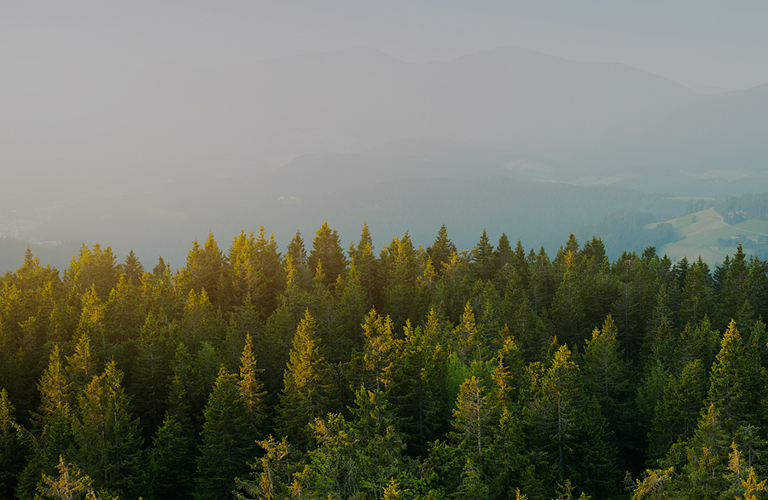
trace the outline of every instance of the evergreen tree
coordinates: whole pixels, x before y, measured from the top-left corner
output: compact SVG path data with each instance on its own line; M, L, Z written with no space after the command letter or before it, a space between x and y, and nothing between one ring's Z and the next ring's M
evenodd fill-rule
M448 428L452 403L449 398L447 387L448 351L443 342L439 321L433 309L428 317L424 329L407 325L404 331L404 338L398 350L398 355L393 357L390 388L390 398L397 413L400 428L404 435L409 454L413 457L426 455L429 443L442 436Z
M538 390L529 407L529 421L532 427L532 445L546 452L553 476L551 480L571 479L579 487L588 491L607 493L615 488L616 477L615 462L616 451L610 443L607 424L595 400L584 393L583 384L577 365L571 359L571 353L566 346L561 346L554 354L551 364L538 383Z
M631 367L624 359L619 349L618 332L611 316L609 314L601 330L595 328L591 340L587 340L583 360L584 377L586 392L597 400L608 423L608 429L613 435L618 448L620 457L638 456L642 451L642 437L639 442L634 439L634 410L631 399L632 388L630 384L631 376ZM622 462L621 467L625 469L640 467L642 463Z
M490 437L490 429L491 412L487 396L483 395L483 389L479 380L474 376L470 379L466 379L462 385L456 403L456 407L453 411L453 424L454 430L453 437L455 441L464 443L467 449L468 456L478 465L482 462Z
M356 247L351 244L348 253L351 260L351 264L355 269L360 285L370 301L371 306L376 305L381 306L381 293L378 281L379 276L378 261L373 251L373 242L367 225L364 221L360 239Z
M65 374L58 345L56 345L51 353L48 365L37 387L41 397L41 402L37 412L33 416L33 425L37 431L32 453L20 476L17 496L23 499L33 498L42 473L55 474L60 455L67 453L73 444L72 421L72 405L74 401L73 387Z
M444 268L450 261L454 253L458 253L455 246L448 237L446 226L443 224L439 230L433 245L429 246L426 251L431 261L434 268L438 275L442 276Z
M194 387L191 374L192 369L189 354L183 344L179 344L173 364L173 374L168 397L168 409L165 414L163 423L158 429L153 439L153 446L149 454L149 488L152 498L163 498L178 499L189 498L194 492L193 477L188 473L195 468L196 459L195 438L197 429L191 415L189 390Z
M235 486L234 479L246 473L248 469L247 461L255 455L255 436L250 424L250 418L243 403L237 376L229 373L222 367L217 378L204 412L205 421L201 437L195 482L196 497L203 499L216 499L229 497Z
M686 364L680 376L670 374L664 388L663 397L658 401L653 419L653 427L649 434L650 448L648 454L651 459L661 459L675 442L688 440L692 436L696 428L706 395L707 385L707 377L700 360L695 360Z
M409 319L415 321L422 316L421 310L424 302L418 293L417 280L420 268L415 250L407 231L402 239L394 238L390 244L382 252L381 258L382 270L386 277L386 283L383 294L384 308L392 319L395 329L400 330Z
M291 436L299 450L304 450L309 446L311 435L309 425L316 418L326 412L329 406L328 394L327 367L321 351L320 340L317 334L317 323L307 310L304 317L300 322L293 337L293 347L290 353L289 362L284 373L284 384L280 399L278 431L280 435Z
M496 269L496 274L493 279L498 290L502 291L506 286L512 273L514 264L518 262L518 257L511 247L509 240L506 234L502 233L497 244L494 254ZM526 265L524 249L522 252L522 260Z
M730 320L736 317L739 310L745 302L749 300L751 293L749 286L750 282L746 259L741 244L738 245L736 253L730 261L722 281L722 288L718 296L718 312L715 323L716 327L723 330L727 327Z
M495 275L496 271L496 260L493 245L491 245L485 229L484 230L477 245L473 250L471 255L472 268L475 278L484 281L492 279Z
M57 500L73 500L83 498L87 500L98 500L96 494L93 488L93 481L88 475L82 474L79 468L75 465L71 463L65 463L63 457L60 457L57 467L59 474L57 478L50 477L44 474L42 476L42 484L37 487L38 498L49 498Z
M748 378L754 371L749 368L750 361L741 338L734 321L731 321L722 340L720 351L712 368L709 393L707 403L714 406L720 415L722 428L727 435L733 436L740 425L757 423L756 405L749 403L755 396L745 391L751 386Z
M226 273L225 269L227 261L210 231L208 237L202 247L195 238L193 242L193 247L188 253L185 266L179 276L180 288L186 293L190 290L194 291L196 295L201 295L205 291L211 303L217 306L223 305L220 299L224 299L220 285L222 273Z
M290 463L291 453L290 446L285 436L279 443L271 435L269 438L258 442L264 452L252 466L254 480L244 480L236 477L237 488L245 494L236 491L235 495L238 500L271 500L289 497L289 489L293 468Z
M132 250L130 250L125 260L125 263L122 267L122 273L126 282L134 286L140 286L142 277L144 273L144 268Z
M257 435L266 416L266 410L264 402L266 393L263 389L264 385L259 378L259 375L263 370L257 368L257 361L253 350L251 336L248 333L240 360L240 376L238 383L241 401L245 409L248 416L248 423L251 428L251 433Z
M167 393L167 381L171 375L171 368L170 361L171 355L169 342L171 341L167 323L155 317L150 310L147 316L139 338L136 343L136 356L132 372L131 382L129 386L135 412L141 416L142 437L148 441L162 423L166 407Z
M324 285L330 286L336 282L337 278L345 273L347 264L343 249L342 249L337 231L330 228L326 221L320 226L313 241L313 247L307 262L309 269L316 269L321 261L325 277L323 281Z
M137 420L132 419L129 408L129 399L121 386L122 374L116 367L115 362L110 362L102 375L93 378L92 382L78 395L78 404L73 425L78 462L98 486L129 496L137 496L143 490L144 484L142 466L141 436Z
M0 394L0 498L12 498L19 475L25 462L26 448L22 435L22 430L14 418L15 409L10 401L6 389L1 389Z
M153 446L149 455L149 488L151 492L151 498L164 499L181 499L188 498L192 495L194 490L192 478L189 473L195 466L195 456L190 431L191 421L180 422L175 415L167 412L163 423L158 429L153 440Z

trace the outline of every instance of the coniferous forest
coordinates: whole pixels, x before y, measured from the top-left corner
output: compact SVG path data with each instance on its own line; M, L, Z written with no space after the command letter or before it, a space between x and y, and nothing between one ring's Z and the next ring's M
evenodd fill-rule
M651 248L610 261L599 238L579 243L572 235L554 256L482 233L473 250L457 250L444 225L428 248L415 247L407 233L377 250L365 225L359 240L344 248L336 231L324 223L309 242L298 233L284 250L264 232L237 235L226 249L211 236L201 245L195 240L182 268L174 271L162 261L142 264L132 252L119 264L110 247L84 245L65 271L42 266L30 250L20 268L0 278L0 498L181 499L519 499L634 498L757 499L766 496L768 420L768 334L761 318L768 318L768 262L744 256L741 247L713 269L701 260L672 262Z

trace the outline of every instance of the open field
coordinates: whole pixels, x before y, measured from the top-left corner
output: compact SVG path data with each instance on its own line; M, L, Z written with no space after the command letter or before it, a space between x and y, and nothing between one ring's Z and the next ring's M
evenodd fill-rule
M749 220L738 224L734 226L745 231L761 235L768 235L768 221L756 220Z
M731 255L736 251L734 246L721 246L718 240L723 239L737 237L746 231L762 231L768 229L768 222L762 221L747 221L736 226L729 226L724 224L721 217L712 209L708 209L668 221L684 238L679 241L665 245L657 250L659 254L668 256L675 262L686 256L689 261L696 260L699 256L711 266L723 261L726 255ZM744 248L744 252L748 255L756 253L754 248Z

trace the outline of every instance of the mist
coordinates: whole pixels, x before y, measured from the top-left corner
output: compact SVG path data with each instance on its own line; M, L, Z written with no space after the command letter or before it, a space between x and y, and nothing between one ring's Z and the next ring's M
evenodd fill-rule
M132 248L148 263L162 255L179 268L192 241L214 233L225 249L232 235L264 228L284 247L298 228L308 242L323 220L338 228L344 242L356 238L365 219L379 248L406 231L426 247L444 222L461 248L471 248L484 227L531 247L555 248L581 227L593 227L617 211L647 211L659 222L685 214L686 204L676 198L714 198L768 189L766 174L768 123L768 37L760 22L768 13L765 2L739 2L739 9L714 2L649 3L633 6L594 1L572 5L561 2L479 2L470 6L457 2L362 4L345 1L278 3L135 2L122 4L79 2L4 2L0 7L0 236L36 243L73 241L109 245L122 257ZM536 192L543 204L535 210L524 194ZM491 197L482 186L506 186Z

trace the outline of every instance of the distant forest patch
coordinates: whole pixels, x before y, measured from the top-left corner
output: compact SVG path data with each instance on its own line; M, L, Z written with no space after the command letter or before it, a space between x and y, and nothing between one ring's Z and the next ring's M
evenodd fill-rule
M768 191L763 193L753 194L749 193L738 197L730 196L723 202L716 205L715 209L724 219L727 224L736 224L753 219L768 221Z
M640 253L649 246L660 248L665 245L683 239L670 223L660 223L651 228L645 227L658 221L651 212L640 212L620 211L605 216L600 224L592 226L587 226L577 231L577 237L581 240L586 240L593 235L599 235L604 245L606 254L611 258L617 258L622 252L627 251Z

